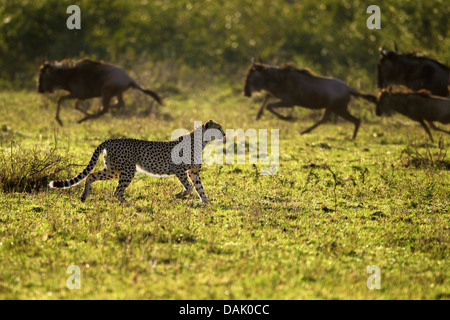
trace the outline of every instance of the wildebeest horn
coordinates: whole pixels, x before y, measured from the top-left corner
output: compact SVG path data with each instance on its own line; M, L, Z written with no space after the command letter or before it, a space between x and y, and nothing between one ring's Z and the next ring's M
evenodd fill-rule
M41 71L45 71L51 67L51 64L47 61L46 61L40 66L40 69Z
M398 49L395 41L394 42L394 49L396 53L398 53Z
M255 63L255 58L253 57L251 57L251 64L254 65Z

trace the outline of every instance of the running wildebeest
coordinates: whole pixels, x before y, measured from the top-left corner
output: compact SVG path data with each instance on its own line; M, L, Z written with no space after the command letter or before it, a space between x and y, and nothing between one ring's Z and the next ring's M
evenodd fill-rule
M395 52L382 48L380 52L381 56L377 66L377 77L378 87L381 89L388 87L388 85L403 85L414 91L418 91L422 89L428 90L434 95L446 97L449 95L450 69L449 67L435 60L417 55L413 53L399 54L395 46Z
M253 62L249 69L245 80L244 95L251 98L252 92L264 90L267 92L257 115L256 119L260 118L265 108L281 119L288 120L289 118L278 113L274 109L283 107L288 108L299 106L311 109L318 109L325 108L325 112L320 120L315 124L309 128L302 131L301 134L307 133L328 120L332 112L353 123L355 127L353 134L353 140L356 136L360 125L360 120L350 114L347 108L351 96L362 97L371 102L376 103L376 97L372 95L360 93L341 80L331 78L316 76L311 71L304 69L298 69L289 64L279 66L272 66ZM272 98L276 98L282 101L277 102L267 103Z
M438 96L434 96L428 91L423 89L419 91L415 92L409 90L405 90L398 92L393 92L390 90L382 89L379 94L376 109L376 114L380 116L390 110L393 110L402 114L413 120L418 121L429 135L432 142L433 140L432 134L424 121L428 122L432 129L444 132L450 134L450 132L435 126L433 121L437 121L446 124L450 124L450 99L448 98Z
M123 69L100 61L94 61L87 58L79 61L64 60L60 62L52 63L46 62L40 66L38 81L38 93L52 92L56 89L63 89L70 93L59 98L55 117L59 124L62 125L59 115L61 103L65 100L70 99L78 99L74 107L85 114L85 117L78 121L78 124L86 120L99 117L104 114L109 110L111 98L116 96L118 100L117 107L123 107L124 103L122 93L131 87L139 90L153 97L158 103L163 104L161 98L154 91L142 89ZM101 96L102 100L102 107L100 111L94 114L90 114L79 107L79 103L83 100Z

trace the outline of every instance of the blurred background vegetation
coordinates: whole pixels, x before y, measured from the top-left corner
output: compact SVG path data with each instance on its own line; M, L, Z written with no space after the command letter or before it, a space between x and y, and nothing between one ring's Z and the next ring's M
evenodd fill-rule
M320 74L333 76L350 82L363 81L365 86L375 87L375 69L379 56L379 49L383 44L391 50L395 40L401 52L417 50L445 64L450 63L449 6L444 0L425 1L407 0L386 1L336 0L317 1L313 0L298 1L290 0L140 0L133 1L113 0L106 1L70 0L0 0L0 88L34 89L39 66L46 60L57 60L88 57L104 60L122 66L128 71L163 64L172 68L190 70L203 78L223 75L223 79L241 81L252 56L264 62L274 64L291 61L302 67L307 67ZM370 30L365 26L369 15L365 11L370 4L377 4L381 9L381 30ZM81 30L67 30L66 21L71 14L66 13L67 6L77 4L81 9Z

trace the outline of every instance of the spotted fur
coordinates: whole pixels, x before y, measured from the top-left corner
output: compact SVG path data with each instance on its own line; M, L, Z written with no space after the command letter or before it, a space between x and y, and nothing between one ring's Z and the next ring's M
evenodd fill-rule
M184 190L176 195L177 198L183 198L192 192L191 180L199 197L201 202L209 202L203 189L199 173L201 169L201 152L209 141L216 139L225 139L225 134L220 124L212 120L195 129L188 134L171 141L149 141L133 139L111 139L104 142L96 148L89 163L81 173L72 179L64 181L51 181L49 187L56 189L64 189L77 185L85 179L85 187L80 200L85 201L89 193L91 184L95 181L100 180L119 179L119 183L114 192L114 196L118 198L121 202L125 202L124 191L132 181L137 170L152 175L160 176L175 175L183 186ZM190 139L191 152L190 160L179 163L173 160L172 151L186 139ZM104 168L96 172L92 172L103 150L103 156ZM210 129L217 129L221 136L209 138L205 134ZM196 137L201 137L201 144L193 140ZM200 159L194 157L199 155Z

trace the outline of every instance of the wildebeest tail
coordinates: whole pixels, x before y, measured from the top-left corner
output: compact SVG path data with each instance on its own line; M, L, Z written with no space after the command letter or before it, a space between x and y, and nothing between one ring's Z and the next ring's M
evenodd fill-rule
M155 92L151 90L141 88L135 81L131 82L131 87L135 88L149 95L155 99L160 105L164 105L164 104L160 96Z
M377 103L377 99L376 96L369 94L363 94L352 88L350 92L351 94L352 95L356 97L361 97L373 103Z
M101 153L106 146L104 142L97 147L93 154L89 163L83 171L75 177L69 180L61 181L52 181L48 184L50 188L59 189L65 189L69 188L78 184L86 178L89 173L93 170L96 164Z

